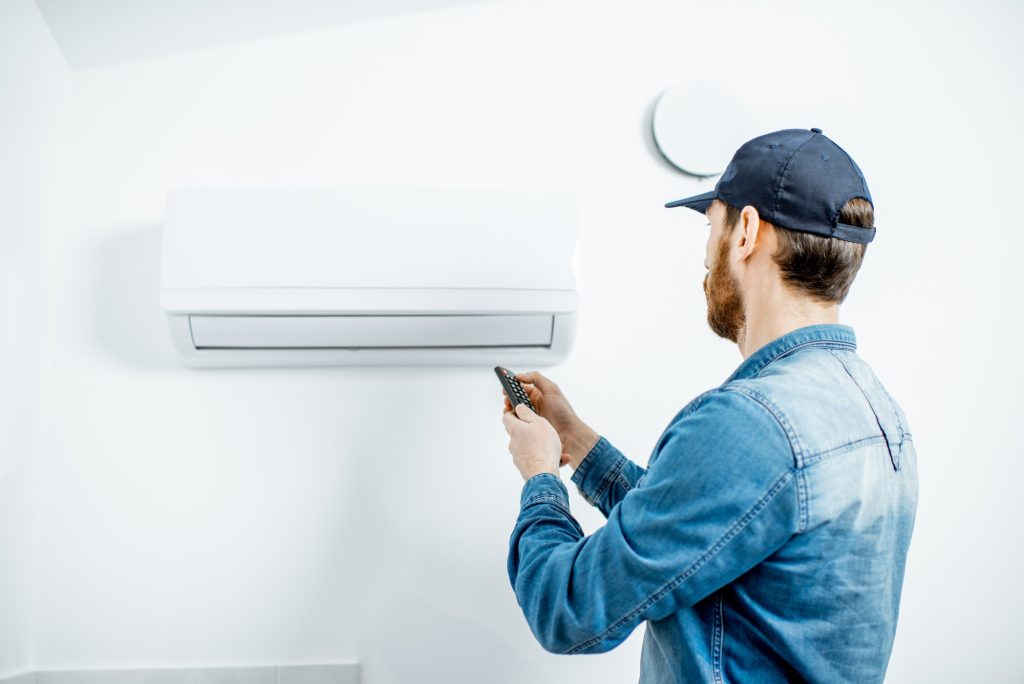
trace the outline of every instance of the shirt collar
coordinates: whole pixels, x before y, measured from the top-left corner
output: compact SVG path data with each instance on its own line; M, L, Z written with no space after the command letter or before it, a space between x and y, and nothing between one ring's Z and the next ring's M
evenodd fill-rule
M774 361L800 348L809 347L841 348L856 351L856 339L852 327L840 324L816 324L796 329L766 344L743 361L725 382L752 377Z

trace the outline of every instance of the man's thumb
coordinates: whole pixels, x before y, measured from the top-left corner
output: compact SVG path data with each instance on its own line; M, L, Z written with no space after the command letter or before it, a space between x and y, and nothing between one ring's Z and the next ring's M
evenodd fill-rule
M528 406L524 402L516 405L516 412L517 416L529 422L533 420L536 414L530 410Z

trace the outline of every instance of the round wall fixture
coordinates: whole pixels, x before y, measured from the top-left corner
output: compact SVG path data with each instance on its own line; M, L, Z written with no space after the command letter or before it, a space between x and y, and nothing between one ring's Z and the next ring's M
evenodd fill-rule
M652 119L652 134L657 148L663 157L674 167L685 174L703 178L721 174L739 146L754 136L751 123L752 118L740 100L725 88L711 81L692 81L679 84L663 92L656 103Z

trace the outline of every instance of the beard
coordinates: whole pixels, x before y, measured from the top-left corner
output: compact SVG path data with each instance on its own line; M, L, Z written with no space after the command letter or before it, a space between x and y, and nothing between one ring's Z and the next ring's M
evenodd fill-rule
M716 335L737 343L745 323L742 293L735 278L730 272L728 267L729 245L728 236L724 232L717 246L717 253L708 274L704 278L703 286L708 305L707 320L711 329Z

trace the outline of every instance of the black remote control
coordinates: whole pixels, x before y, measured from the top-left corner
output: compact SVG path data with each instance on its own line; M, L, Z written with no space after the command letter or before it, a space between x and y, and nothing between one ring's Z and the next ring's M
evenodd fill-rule
M512 372L498 365L494 370L502 384L503 388L511 403L513 411L518 404L522 403L536 413L536 410L519 381Z

